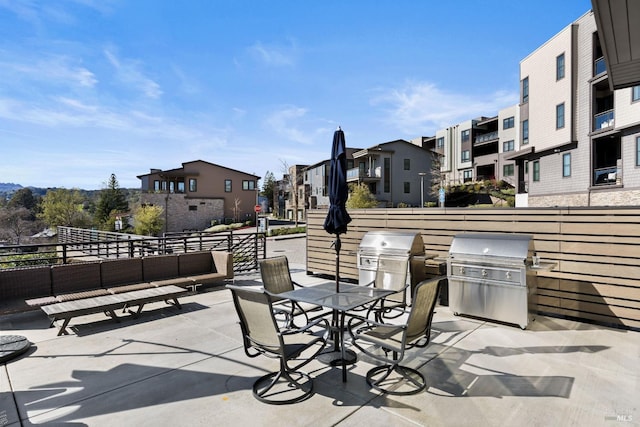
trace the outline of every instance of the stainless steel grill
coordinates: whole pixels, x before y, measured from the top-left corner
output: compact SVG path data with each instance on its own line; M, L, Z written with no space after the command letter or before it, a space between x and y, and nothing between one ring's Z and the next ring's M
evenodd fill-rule
M534 251L532 236L519 234L491 234L469 233L456 235L452 241L447 262L447 271L449 287L449 305L454 314L465 314L519 325L524 330L533 319L536 303L536 275L531 269L531 261Z
M360 244L357 256L357 264L359 271L359 284L362 285L370 283L375 279L378 259L381 255L395 257L409 257L409 273L406 278L412 289L418 283L425 278L425 255L423 239L419 231L397 231L385 230L383 231L369 231L364 235Z

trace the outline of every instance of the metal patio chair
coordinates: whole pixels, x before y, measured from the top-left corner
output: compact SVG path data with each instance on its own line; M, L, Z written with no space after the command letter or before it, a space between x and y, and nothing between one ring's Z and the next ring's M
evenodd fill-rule
M439 289L447 279L443 277L421 281L415 289L409 314L406 323L402 324L382 323L368 318L353 317L348 324L348 330L353 339L353 344L366 355L384 363L369 370L366 375L367 383L375 389L389 394L402 395L415 394L425 389L426 381L424 377L418 370L400 365L404 358L407 350L417 347L422 348L427 346L430 339L431 323ZM408 383L410 390L402 392L401 383ZM400 375L400 379L394 376L393 380L387 381L393 372ZM375 351L379 346L385 355L381 355L379 351Z
M310 397L313 393L313 379L299 369L311 361L325 347L329 329L328 320L320 318L298 329L279 328L275 318L270 296L263 289L226 285L231 290L235 307L240 320L245 353L249 357L265 356L279 359L281 369L258 378L253 385L253 395L261 402L279 405L300 402ZM318 347L313 351L309 350L314 346Z
M288 327L295 327L295 316L303 316L305 323L308 323L310 318L308 312L318 312L322 311L322 307L316 305L291 301L291 300L279 298L278 294L289 291L294 290L294 287L303 287L292 279L286 255L264 259L259 261L260 272L264 288L271 296L275 313L280 314L284 316L284 324Z

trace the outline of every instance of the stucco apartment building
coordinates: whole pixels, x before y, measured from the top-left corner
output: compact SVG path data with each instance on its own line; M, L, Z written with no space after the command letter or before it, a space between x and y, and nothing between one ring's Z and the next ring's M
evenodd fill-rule
M593 12L590 11L569 25L521 61L520 66L520 103L500 111L497 116L470 120L436 132L436 150L443 155L442 170L447 185L492 178L506 180L517 189L516 206L581 206L640 205L640 86L612 90Z
M220 223L227 221L246 221L254 218L254 208L257 202L259 177L254 175L201 160L182 163L182 167L168 170L151 169L150 173L137 176L141 181L141 204L161 206L164 210L165 220L165 232L179 232L187 230L200 230L210 227L213 221Z

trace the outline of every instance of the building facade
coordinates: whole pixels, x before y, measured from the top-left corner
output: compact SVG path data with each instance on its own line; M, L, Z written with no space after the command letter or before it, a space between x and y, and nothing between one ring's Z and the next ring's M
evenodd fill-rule
M520 115L523 147L530 145L530 150L513 158L529 173L524 177L527 189L526 198L519 199L527 206L595 206L640 204L640 165L638 156L640 143L640 87L612 90L610 84L593 13L589 12L563 30L523 60L520 65L521 93Z
M419 206L426 201L435 201L434 197L430 194L432 162L436 153L419 145L403 140L395 140L353 152L354 167L347 171L347 182L352 183L364 183L379 202L379 207L396 207L400 204L411 206Z
M141 181L141 204L160 206L164 209L165 221L165 232L179 232L187 230L202 230L209 227L214 223L241 222L254 219L255 215L254 209L258 199L258 181L260 177L201 160L182 163L182 167L168 170L151 169L150 173L137 176Z

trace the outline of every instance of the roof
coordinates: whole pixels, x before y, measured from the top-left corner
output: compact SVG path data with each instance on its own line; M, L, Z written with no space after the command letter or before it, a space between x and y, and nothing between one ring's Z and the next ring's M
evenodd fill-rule
M223 166L202 160L195 160L182 163L182 168L177 168L173 169L165 170L152 169L150 173L139 175L137 177L138 179L142 179L142 177L158 174L167 177L179 177L187 175L194 176L200 175L196 172L185 172L185 165L196 163L204 163L211 166L228 170L244 174L250 176L254 177L259 180L261 177L253 174Z
M607 66L607 71L611 88L618 89L640 85L640 30L638 24L640 20L640 2L636 0L592 0L592 4L599 37Z

